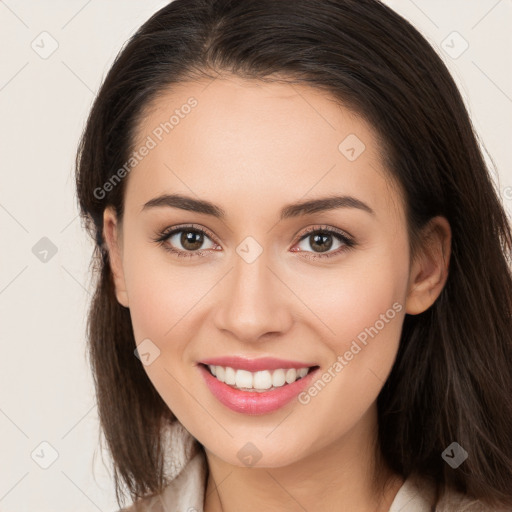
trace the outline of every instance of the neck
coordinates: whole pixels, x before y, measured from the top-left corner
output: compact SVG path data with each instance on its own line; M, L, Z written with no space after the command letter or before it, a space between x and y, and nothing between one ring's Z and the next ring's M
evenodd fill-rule
M209 468L205 499L204 512L261 512L263 503L265 509L277 512L288 512L292 510L312 512L330 510L349 510L355 512L388 512L394 498L404 480L391 471L380 458L376 440L376 410L367 412L370 416L341 438L286 466L276 467L239 467L227 463L209 451L205 450Z

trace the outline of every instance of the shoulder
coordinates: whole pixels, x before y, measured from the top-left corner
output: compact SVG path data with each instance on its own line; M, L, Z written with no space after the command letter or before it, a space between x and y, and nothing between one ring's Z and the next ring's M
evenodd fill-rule
M497 509L465 495L450 488L446 488L438 493L437 484L432 480L415 473L407 478L397 494L393 502L389 512L396 512L406 510L409 512L512 512L512 508L507 508Z
M165 512L157 496L152 496L139 499L127 508L120 509L118 512Z
M454 490L448 490L443 494L442 494L438 502L435 512L508 512L512 512L512 508L509 507L505 508L496 508L486 504L479 500L470 498Z
M183 469L165 488L160 494L142 498L138 500L129 507L121 509L117 512L173 512L177 510L191 512L202 512L204 503L204 494L206 482L206 461L204 456L201 452L197 452L187 463Z
M168 425L162 431L162 444L166 447L164 469L165 479L167 484L161 493L140 498L127 508L120 509L116 512L174 512L178 510L188 512L203 512L204 495L206 484L207 464L205 455L199 444L193 437L177 420Z

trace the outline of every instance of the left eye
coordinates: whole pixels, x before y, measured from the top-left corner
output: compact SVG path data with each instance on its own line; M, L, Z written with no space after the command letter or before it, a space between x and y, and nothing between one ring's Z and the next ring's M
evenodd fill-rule
M301 239L298 245L305 243L309 244L309 247L314 248L314 252L325 252L332 248L333 244L334 235L325 231L319 231L311 235L307 235L302 238ZM339 246L334 248L335 250L341 246L341 243L338 236L338 242ZM302 250L308 250L303 248L302 248Z
M347 248L353 245L351 240L346 236L334 231L325 229L321 230L311 231L304 235L297 246L302 250L308 252L312 252L321 257L322 253L326 253L332 249L334 250L325 255L328 256L334 253L340 252L339 249L344 247ZM300 247L300 244L305 244L314 250L312 251L308 251L307 248Z

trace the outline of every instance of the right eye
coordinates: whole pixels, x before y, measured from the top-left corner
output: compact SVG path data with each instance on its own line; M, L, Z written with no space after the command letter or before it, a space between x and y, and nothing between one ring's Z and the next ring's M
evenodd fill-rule
M180 257L205 256L204 251L218 247L216 243L212 241L210 235L203 229L190 226L180 226L178 227L168 228L158 235L155 241L161 245L168 251L175 254ZM210 241L211 247L201 248L207 239Z

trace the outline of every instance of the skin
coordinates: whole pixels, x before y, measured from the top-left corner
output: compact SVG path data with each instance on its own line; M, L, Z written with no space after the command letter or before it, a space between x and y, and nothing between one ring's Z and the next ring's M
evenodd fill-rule
M319 91L305 86L276 83L266 84L226 75L213 80L183 83L159 97L138 129L136 147L192 95L199 104L129 173L122 223L110 207L104 212L104 233L110 255L118 302L130 309L136 343L148 338L160 349L160 356L144 369L163 399L186 429L204 446L210 471L205 502L205 512L252 512L264 508L276 511L309 511L340 510L386 512L404 480L376 461L377 397L395 361L404 315L422 313L436 301L447 279L451 238L450 226L444 217L435 217L422 234L423 248L413 260L409 248L402 195L383 166L377 136L369 124ZM323 373L348 350L356 336L374 323L397 302L402 309L306 406L294 401L273 413L249 416L232 411L217 401L200 377L197 362L215 356L275 357L317 364ZM203 250L204 256L178 257L153 240L165 228L192 223L213 233L187 251ZM347 207L279 220L280 208L290 203L332 195L351 195L370 206L374 213ZM225 219L166 206L142 210L146 202L163 194L178 193L212 202L226 211ZM307 227L336 228L350 234L357 244L327 259L307 259L324 253L311 236L302 239ZM337 147L350 134L356 134L367 148L352 162ZM250 235L264 250L250 265L235 250ZM247 467L236 455L250 441L262 454L253 467ZM186 253L178 235L165 242ZM345 245L333 236L331 254ZM371 482L374 470L385 492Z

